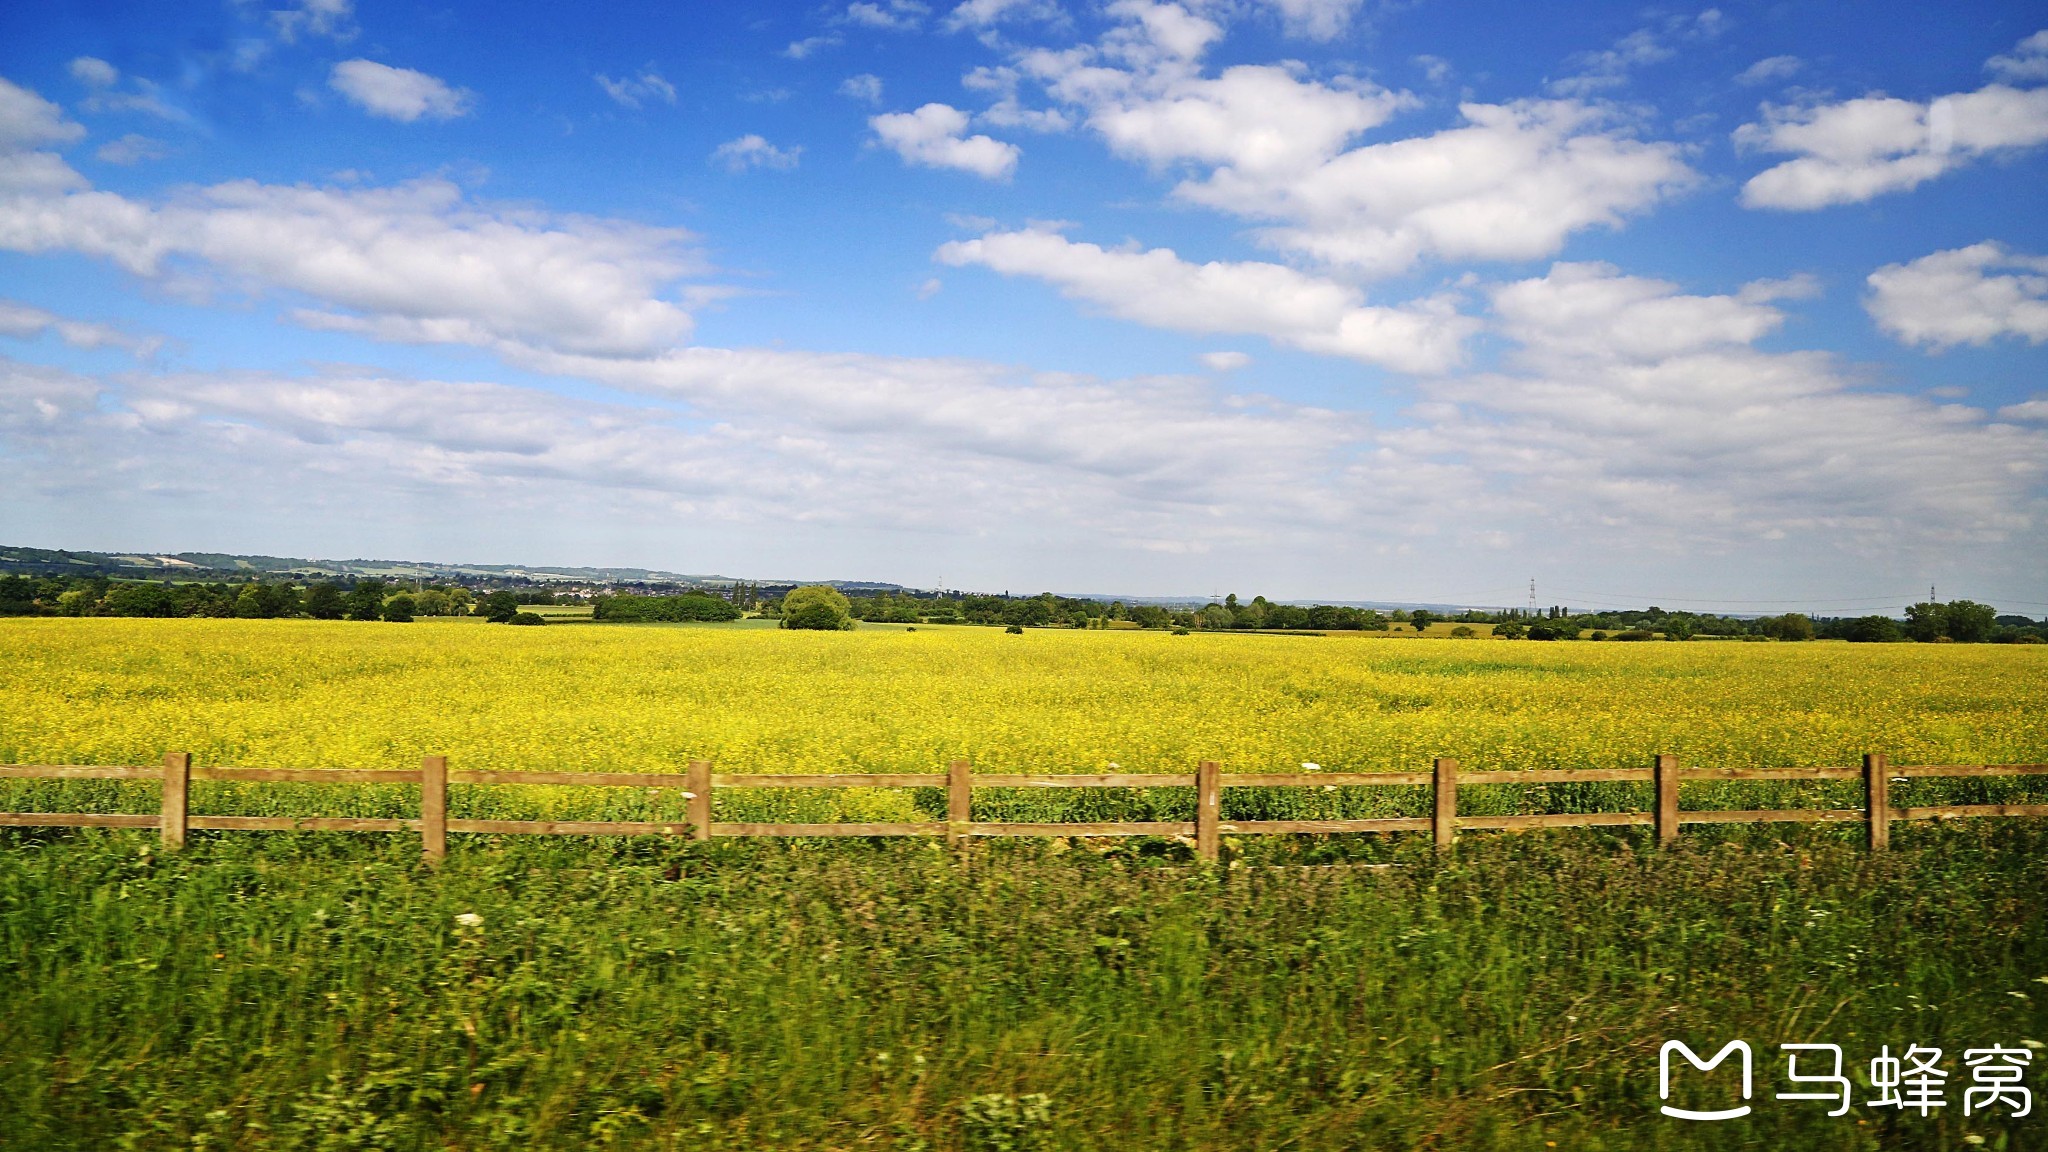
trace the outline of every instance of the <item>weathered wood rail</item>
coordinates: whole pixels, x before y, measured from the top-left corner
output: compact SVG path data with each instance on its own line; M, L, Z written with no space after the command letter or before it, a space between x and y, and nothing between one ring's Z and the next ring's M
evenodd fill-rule
M954 845L977 836L1163 836L1192 838L1198 857L1215 860L1224 834L1430 832L1437 850L1449 850L1459 831L1606 826L1654 826L1659 842L1675 841L1683 824L1863 821L1871 850L1887 848L1891 822L1993 816L2048 816L2048 804L1973 804L1894 808L1889 785L1898 778L2048 775L2048 764L1892 766L1883 754L1866 754L1860 766L1752 769L1683 768L1674 756L1660 755L1642 769L1517 770L1461 773L1455 759L1438 758L1429 772L1224 773L1216 761L1203 761L1194 773L974 774L966 760L953 760L945 773L767 775L714 773L709 761L690 761L682 774L450 770L444 756L426 756L418 770L249 768L195 765L189 753L173 752L158 765L0 765L0 778L160 780L162 800L158 814L0 812L0 826L158 828L165 847L181 846L190 830L418 832L429 863L445 857L447 833L684 836L699 840L731 836L808 837L942 836ZM947 795L947 821L915 823L747 823L714 821L712 799L716 788L943 788ZM449 817L448 788L457 784L681 789L689 816L682 822L493 820ZM195 781L417 785L421 815L417 819L195 815L190 812L190 784ZM1062 822L979 822L972 819L972 790L976 788L1125 788L1190 787L1197 791L1192 821ZM1340 787L1353 786L1429 787L1434 801L1430 817L1225 821L1220 817L1223 788ZM1655 800L1652 810L1491 816L1457 814L1460 787L1553 783L1653 783ZM1681 809L1680 786L1683 781L1827 781L1862 780L1865 800L1862 808L1717 810Z

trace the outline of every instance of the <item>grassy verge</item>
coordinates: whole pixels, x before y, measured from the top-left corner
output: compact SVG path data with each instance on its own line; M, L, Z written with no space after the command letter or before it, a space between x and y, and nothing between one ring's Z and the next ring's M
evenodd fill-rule
M1172 846L983 845L962 862L927 844L465 842L438 875L418 870L409 837L205 835L173 859L129 833L7 833L0 849L0 1147L134 1148L1329 1149L1836 1149L2042 1146L2043 1121L1961 1116L1962 1049L2046 1039L2048 826L2008 820L1895 830L1899 850L1875 861L1853 846L1853 829L1725 829L1658 853L1633 834L1475 837L1443 864L1413 841L1382 849L1394 869L1302 868L1318 841L1247 843L1237 868L1191 869ZM1784 1102L1779 1042L1839 1042L1859 1070L1880 1044L1943 1046L1952 1068L1950 1106L1927 1119L1864 1107L1830 1120L1823 1105ZM1694 1125L1656 1115L1656 1049L1671 1038L1707 1052L1736 1037L1758 1049L1757 1113L1739 1122Z

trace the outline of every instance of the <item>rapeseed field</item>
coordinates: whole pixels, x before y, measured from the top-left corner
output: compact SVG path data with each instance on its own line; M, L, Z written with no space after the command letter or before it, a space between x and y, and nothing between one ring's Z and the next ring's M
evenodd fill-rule
M1640 766L1659 751L1705 767L1851 764L1862 752L1885 751L1897 764L2039 760L2048 755L2048 648L2024 646L1534 642L1052 631L1016 635L970 627L866 628L850 634L697 627L579 625L517 630L460 620L397 625L301 621L29 619L0 621L0 762L152 763L166 750L192 751L199 763L287 767L413 767L424 753L445 753L458 768L662 772L703 757L727 772L931 771L958 756L987 771L1174 771L1214 758L1229 771L1280 771L1308 761L1332 771L1418 770L1434 756L1457 756L1468 770Z
M1668 849L1634 829L1471 836L1440 858L1423 838L1239 838L1226 868L1198 868L1172 843L1021 841L950 853L933 841L778 841L464 837L432 872L411 835L204 833L170 854L146 831L0 828L0 1148L172 1150L689 1149L932 1152L1169 1149L1828 1150L2040 1147L2038 1118L1775 1102L1778 1043L1840 1043L1858 1063L1885 1046L2040 1048L2048 1039L2048 821L1901 824L1888 855L1865 853L1852 826L1694 828ZM1235 769L1413 770L1444 754L1478 769L1639 766L1660 750L1701 766L1845 764L1870 749L1904 763L2048 760L2048 657L2025 647L1455 641L923 628L807 633L692 627L36 619L0 622L0 762L147 763L176 748L209 765L409 767L430 751L470 768L671 771L700 756L731 772L928 771L959 755L986 771L1182 771L1205 757ZM1720 1127L1658 1116L1657 1053L1672 1038L1706 1051L1737 1037L1757 1047L1757 1114ZM719 793L723 818L944 818L936 790L751 793ZM416 788L199 784L195 810L408 815ZM1186 818L1189 788L976 795L979 819ZM450 799L458 813L634 817L665 801L625 789L462 787ZM1426 789L1226 789L1225 817L1427 810ZM0 808L152 811L149 782L0 781ZM1464 789L1463 811L1644 806L1639 785ZM1696 783L1687 804L1856 803L1855 786ZM2036 799L2036 779L1947 781L1926 800Z

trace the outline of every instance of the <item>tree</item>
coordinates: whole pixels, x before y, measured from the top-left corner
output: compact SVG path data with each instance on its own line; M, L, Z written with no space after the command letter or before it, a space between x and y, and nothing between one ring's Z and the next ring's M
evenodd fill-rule
M381 618L386 586L384 580L371 578L359 580L345 598L349 619L359 621L373 621Z
M308 616L320 620L338 620L342 618L347 607L339 587L332 582L324 581L309 585L305 593L305 610Z
M1425 609L1418 609L1410 613L1410 620L1418 634L1424 632L1435 618L1435 614Z
M1948 613L1945 605L1932 601L1913 604L1906 608L1905 634L1913 640L1920 642L1934 642L1948 635Z
M174 614L174 598L169 589L155 583L117 583L110 588L105 601L106 610L112 615L134 617L168 617Z
M1843 638L1851 642L1866 643L1879 643L1896 642L1905 639L1904 632L1897 621L1887 616L1874 615L1857 618L1849 621L1840 628Z
M1967 600L1950 601L1945 607L1946 633L1950 639L1960 643L1984 643L1990 640L1995 628L1996 610L1991 606Z
M848 599L836 589L825 585L813 585L795 588L784 598L781 628L801 630L851 630L854 626Z
M520 605L515 594L509 591L502 590L492 592L486 595L478 607L477 612L485 617L489 623L508 623L519 611Z
M1782 616L1761 618L1755 623L1759 634L1783 641L1808 641L1814 639L1814 627L1810 618L1801 613L1789 613Z
M542 626L546 624L545 618L536 613L522 611L514 614L506 623L516 626Z
M1494 627L1494 635L1498 638L1512 640L1523 639L1528 633L1528 627L1518 622L1512 620Z
M411 595L400 593L386 601L382 606L381 618L388 622L413 623L416 603Z

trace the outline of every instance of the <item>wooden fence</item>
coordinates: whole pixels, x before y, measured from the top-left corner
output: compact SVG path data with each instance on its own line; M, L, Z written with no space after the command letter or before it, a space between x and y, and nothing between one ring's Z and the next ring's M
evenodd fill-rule
M1438 851L1450 849L1458 830L1653 825L1660 843L1674 841L1682 824L1863 821L1872 851L1887 847L1891 821L1993 816L2048 816L2048 804L1973 804L1894 808L1888 791L1893 780L1920 777L1988 777L2048 774L2048 764L1892 766L1883 754L1866 755L1860 767L1737 769L1682 768L1674 756L1660 755L1642 769L1521 770L1461 773L1456 759L1438 758L1429 772L1224 773L1217 762L1204 760L1192 774L973 774L966 760L954 760L945 773L776 775L714 774L708 761L691 761L682 775L566 772L451 771L444 756L427 756L418 770L282 769L196 766L188 753L168 753L158 766L0 765L0 778L162 780L161 812L154 814L0 812L0 826L158 828L165 847L181 846L190 830L295 830L385 832L418 830L428 862L444 858L448 832L500 834L730 836L943 836L954 845L974 836L1190 836L1201 859L1216 859L1222 834L1430 832ZM450 784L592 786L682 790L689 816L682 822L484 820L448 817ZM947 795L947 821L916 823L715 823L712 802L715 788L943 788ZM188 808L191 781L216 781L419 785L419 819L193 815ZM1197 802L1193 821L1080 823L977 822L971 818L973 788L1194 788ZM1223 788L1425 786L1433 791L1432 816L1321 820L1221 820ZM1457 814L1461 785L1653 782L1654 810L1490 816ZM1825 809L1693 810L1679 807L1682 781L1825 781L1861 779L1865 807Z

